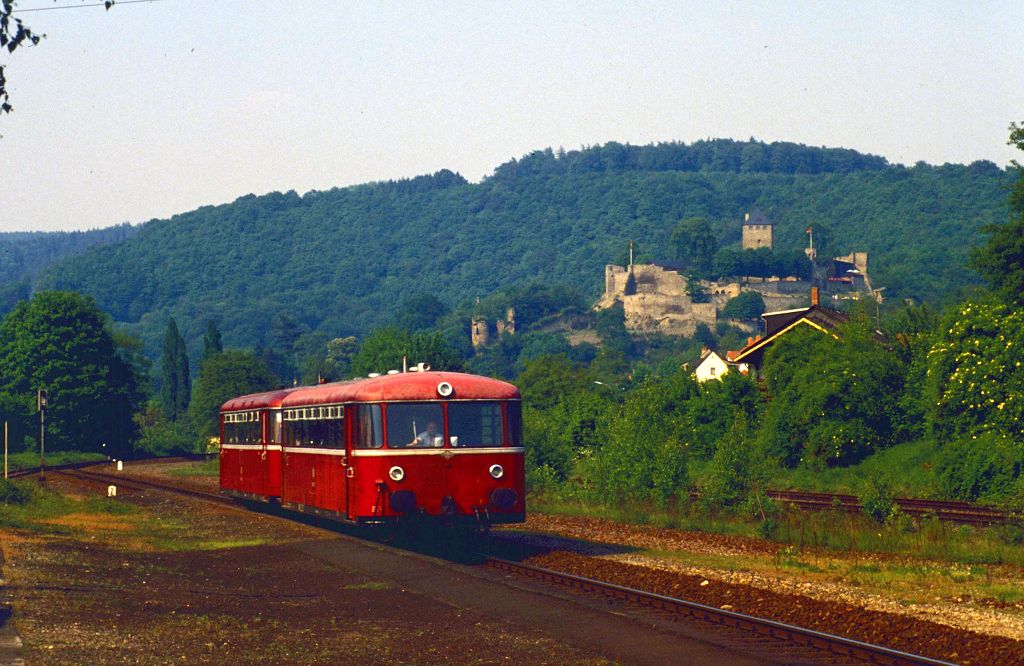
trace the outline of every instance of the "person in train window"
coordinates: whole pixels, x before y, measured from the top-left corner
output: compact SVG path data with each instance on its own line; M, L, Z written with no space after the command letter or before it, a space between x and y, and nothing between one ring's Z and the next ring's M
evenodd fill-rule
M408 445L411 447L438 447L443 446L443 439L439 431L438 424L434 421L429 421L426 426L426 430L418 434L414 440Z

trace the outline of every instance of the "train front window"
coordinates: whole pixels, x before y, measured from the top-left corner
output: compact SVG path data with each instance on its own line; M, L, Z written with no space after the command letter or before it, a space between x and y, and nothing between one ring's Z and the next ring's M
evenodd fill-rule
M501 402L453 402L448 405L449 435L453 447L499 447L504 444Z
M388 448L442 447L444 443L442 406L437 403L393 403L386 406L387 440Z

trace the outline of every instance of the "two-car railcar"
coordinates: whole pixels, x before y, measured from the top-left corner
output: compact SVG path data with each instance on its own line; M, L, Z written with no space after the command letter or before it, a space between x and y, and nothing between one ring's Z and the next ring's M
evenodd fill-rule
M360 524L395 522L402 518L435 517L448 522L488 528L491 524L525 521L524 447L521 438L521 397L516 387L505 382L458 372L409 372L242 396L226 402L221 409L220 485L223 492L246 499L278 503L285 508Z

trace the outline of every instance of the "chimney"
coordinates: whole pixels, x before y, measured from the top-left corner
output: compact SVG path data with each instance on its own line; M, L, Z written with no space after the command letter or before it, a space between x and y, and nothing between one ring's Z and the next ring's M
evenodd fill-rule
M819 306L819 287L811 287L811 306Z

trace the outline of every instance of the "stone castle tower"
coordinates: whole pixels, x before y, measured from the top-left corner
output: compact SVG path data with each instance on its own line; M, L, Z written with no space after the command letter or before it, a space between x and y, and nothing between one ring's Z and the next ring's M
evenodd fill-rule
M473 348L479 348L485 346L489 343L489 330L487 320L481 317L472 319L471 330L471 340Z
M773 241L773 223L759 210L755 210L745 214L742 230L742 250L751 250L764 247L771 250Z

